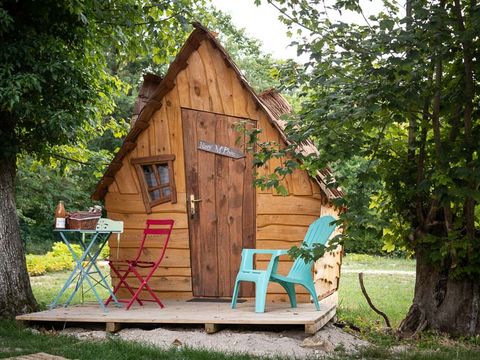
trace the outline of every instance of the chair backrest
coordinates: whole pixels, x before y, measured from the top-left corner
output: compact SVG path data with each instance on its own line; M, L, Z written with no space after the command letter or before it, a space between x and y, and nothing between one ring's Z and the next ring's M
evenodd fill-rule
M303 247L311 247L315 244L326 244L329 238L336 228L336 224L329 224L334 221L336 221L334 217L327 215L318 219L310 225L306 234L304 240L302 244ZM290 277L298 278L310 273L314 261L305 262L304 259L299 257L295 261L288 275Z
M156 259L155 264L158 265L163 258L173 229L174 224L174 220L170 219L166 219L158 220L148 219L146 222L146 227L143 232L143 237L138 249L135 261L139 261L145 247L150 247L146 238L150 235L157 235L156 239L159 238L160 243L155 244L156 249L161 247L159 257Z

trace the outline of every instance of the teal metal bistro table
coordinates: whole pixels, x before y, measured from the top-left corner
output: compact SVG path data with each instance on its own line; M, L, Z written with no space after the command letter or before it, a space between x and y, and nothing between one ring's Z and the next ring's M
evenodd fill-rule
M97 258L107 242L111 234L117 234L118 237L123 231L123 222L100 218L98 222L95 230L54 229L60 236L70 252L75 262L75 267L60 291L50 306L51 309L57 306L61 297L74 282L75 284L74 289L63 306L66 307L70 304L77 292L81 289L83 294L83 283L87 282L88 288L85 292L92 291L103 310L107 312L106 308L103 301L95 288L98 284L108 290L108 292L114 302L117 306L121 306L114 294L105 277L100 270L96 262ZM75 238L79 238L79 242L83 252L79 257L75 252L72 245Z

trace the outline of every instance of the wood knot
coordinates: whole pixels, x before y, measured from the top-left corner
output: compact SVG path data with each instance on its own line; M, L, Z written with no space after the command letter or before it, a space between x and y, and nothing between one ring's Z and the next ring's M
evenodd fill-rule
M194 91L197 96L200 96L200 89L196 84L194 87Z

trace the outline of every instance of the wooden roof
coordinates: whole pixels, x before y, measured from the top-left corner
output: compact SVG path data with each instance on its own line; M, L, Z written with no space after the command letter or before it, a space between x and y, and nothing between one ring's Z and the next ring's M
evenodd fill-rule
M170 66L164 78L161 79L153 75L147 75L144 80L149 83L146 89L140 91L139 98L147 93L148 99L138 99L135 108L134 122L121 147L107 168L103 176L97 184L95 191L92 195L92 199L97 200L103 199L108 190L108 186L113 182L116 172L121 168L123 159L136 145L137 138L149 125L149 121L153 115L162 105L162 98L174 88L176 78L179 72L186 68L188 64L188 58L198 48L203 40L209 41L219 51L227 65L234 70L241 84L251 95L256 105L266 113L269 120L278 131L284 141L288 142L284 130L284 121L279 117L291 110L290 104L278 93L272 90L265 92L260 96L256 94L229 55L217 40L214 34L198 23L194 23L194 29ZM327 186L326 179L331 177L331 172L328 168L323 175L319 172L316 180L330 200L341 196L341 192L333 191ZM309 142L301 145L302 152L319 151Z

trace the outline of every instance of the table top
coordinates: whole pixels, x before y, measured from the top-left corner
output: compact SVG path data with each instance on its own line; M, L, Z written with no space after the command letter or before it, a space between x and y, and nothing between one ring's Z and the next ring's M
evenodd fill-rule
M52 230L55 232L69 232L74 233L72 232L83 233L93 234L98 233L110 233L117 234L122 233L122 231L114 230L105 230L85 229L62 229L56 228Z
M95 229L66 229L54 228L54 232L70 233L93 234L118 234L123 233L124 225L122 221L117 221L106 218L100 218L97 223Z

